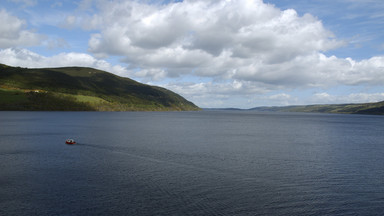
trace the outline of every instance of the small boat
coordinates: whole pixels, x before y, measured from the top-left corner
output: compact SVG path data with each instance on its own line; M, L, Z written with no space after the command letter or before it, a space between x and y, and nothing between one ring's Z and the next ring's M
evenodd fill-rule
M72 139L67 139L65 143L70 145L75 144L77 143Z

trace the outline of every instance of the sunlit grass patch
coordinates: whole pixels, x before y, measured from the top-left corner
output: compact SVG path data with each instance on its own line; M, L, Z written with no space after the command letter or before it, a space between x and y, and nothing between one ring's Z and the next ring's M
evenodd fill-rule
M107 101L105 101L105 100L98 97L91 96L81 95L75 95L76 100L80 102L94 103L105 103L103 102L107 103Z

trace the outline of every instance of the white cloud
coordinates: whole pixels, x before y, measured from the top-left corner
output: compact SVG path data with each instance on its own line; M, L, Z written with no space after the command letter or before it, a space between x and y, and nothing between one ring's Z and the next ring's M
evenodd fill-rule
M135 1L123 1L106 2L100 7L101 12L90 19L84 19L90 27L96 23L102 33L93 35L89 42L89 50L93 53L101 56L112 55L124 56L126 62L135 67L162 68L168 70L188 68L190 73L195 68L205 68L199 72L203 75L209 71L210 76L213 72L218 76L228 77L228 73L240 66L244 68L252 66L252 62L259 61L262 65L279 64L291 61L297 57L335 48L343 44L335 40L331 32L327 31L319 20L308 14L301 17L293 10L282 11L261 1L235 0L237 1L186 1L164 5L152 4L154 5L142 4ZM236 64L228 68L223 60L232 62Z
M335 100L335 97L328 94L329 93L323 92L321 93L316 93L312 96L314 97L313 100L316 101L322 101L324 103L328 103L333 100Z
M380 73L382 57L377 57L357 62L351 59L340 59L334 56L328 57L321 53L341 46L344 42L336 40L331 32L324 28L320 20L308 14L300 16L292 9L282 11L261 1L235 0L237 1L186 1L162 5L156 4L144 4L134 1L122 1L103 2L99 13L82 20L92 26L98 26L100 33L93 34L89 41L89 51L99 57L106 57L110 55L123 56L124 62L128 63L132 69L143 69L139 76L151 77L155 80L168 77L175 77L189 74L204 77L213 77L230 82L246 82L250 81L259 84L273 86L277 89L283 88L324 87L341 84L353 85L361 83L377 83L384 78Z
M30 51L26 49L17 49L9 48L7 49L0 50L0 57L1 63L13 66L27 67L30 68L53 67L62 67L75 66L90 67L110 72L122 76L127 75L128 71L123 67L119 65L112 65L106 61L102 60L99 60L88 54L82 53L61 53L50 57L46 57Z
M337 40L331 31L326 29L320 20L310 14L298 15L294 9L281 10L260 0L205 1L201 0L186 0L182 2L173 2L166 4L150 4L137 1L98 1L98 13L88 14L82 17L76 17L76 25L100 31L91 36L88 44L90 52L101 59L110 56L120 56L125 63L129 64L129 74L143 80L161 81L170 78L187 76L212 78L213 82L171 83L164 85L202 106L209 101L222 101L236 97L243 98L253 98L257 95L294 89L327 88L339 85L380 85L384 80L383 65L384 57L379 56L359 61L348 58L339 58L335 56L325 56L325 52L345 45L344 41ZM278 102L277 95L284 104L290 104L298 101L296 97L281 98L288 95L277 94L269 100Z
M269 105L275 105L282 106L294 105L298 103L298 98L286 93L277 93L279 94L274 94L269 96L265 96L257 97L256 100L262 100L267 101Z
M30 46L39 44L43 38L42 36L32 31L25 29L26 23L25 21L18 18L9 14L6 10L2 9L0 12L0 48L5 48L25 46Z
M261 95L266 93L269 91L267 86L259 85L252 82L241 82L234 80L236 81L220 82L215 82L211 81L203 82L172 82L161 85L164 87L180 94L187 99L192 101L202 107L237 107L246 108L247 106L251 106L254 104L243 104L250 100L249 99L257 95Z
M336 95L330 94L326 92L322 92L320 93L315 93L311 99L312 100L310 100L312 104L324 104L345 103L366 103L383 101L384 99L384 93L353 93L345 95Z
M269 97L270 99L275 100L287 100L291 99L291 96L285 93L281 93L279 94L273 95Z

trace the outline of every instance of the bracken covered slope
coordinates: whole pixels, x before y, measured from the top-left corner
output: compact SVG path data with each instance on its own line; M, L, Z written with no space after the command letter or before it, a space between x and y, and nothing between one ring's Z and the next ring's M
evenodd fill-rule
M79 67L49 68L30 69L17 67L11 67L6 65L0 64L0 110L84 110L107 111L175 111L200 110L197 106L175 93L164 88L142 84L130 79L117 76L107 72L90 68Z

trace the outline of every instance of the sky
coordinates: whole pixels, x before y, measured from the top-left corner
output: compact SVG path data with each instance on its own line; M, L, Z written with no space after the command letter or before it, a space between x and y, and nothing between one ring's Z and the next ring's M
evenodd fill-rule
M147 84L165 87L179 94L203 108L249 108L263 106L378 102L384 100L384 12L384 2L380 0L188 0L181 1L131 0L64 0L60 1L40 0L0 0L0 64L32 68L76 66L92 67L103 70Z

